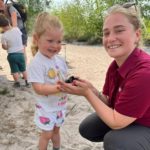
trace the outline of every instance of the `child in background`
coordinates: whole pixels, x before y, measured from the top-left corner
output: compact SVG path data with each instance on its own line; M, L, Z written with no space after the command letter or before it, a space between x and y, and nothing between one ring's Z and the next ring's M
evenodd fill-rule
M19 76L20 78L20 73L22 74L24 79L25 79L25 84L28 88L29 86L29 85L27 81L26 65L25 62L24 51L24 47L22 43L22 34L18 27L12 27L9 22L5 15L1 14L0 15L0 28L2 28L2 32L3 32L1 39L2 47L3 49L7 50L8 54L7 58L10 66L11 72L12 75L15 82L14 85L14 87L20 87Z
M35 119L34 117L35 123L42 131L39 141L39 150L47 150L48 144L51 139L53 146L53 150L60 150L60 135L59 131L64 121L66 108L67 95L59 91L57 82L60 80L64 80L67 76L67 66L64 59L57 55L61 49L61 44L63 36L63 27L61 23L57 17L52 16L45 12L39 14L35 23L34 32L33 37L34 47L32 47L32 52L34 56L32 61L29 66L28 71L28 76L29 82L31 82L34 90L36 94L36 102Z
M20 13L19 12L12 4L13 2L12 0L8 1L10 0L0 0L0 13L2 13L9 19L10 23L12 26L13 27L18 27L22 33L22 41L24 48L24 52L26 63L27 61L26 52L25 48L26 50L28 36L27 33L26 28ZM12 3L8 3L11 2L12 2Z

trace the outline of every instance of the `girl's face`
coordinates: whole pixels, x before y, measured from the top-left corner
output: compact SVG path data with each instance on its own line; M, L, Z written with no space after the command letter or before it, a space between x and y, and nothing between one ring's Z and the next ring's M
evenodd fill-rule
M139 41L140 35L140 29L136 30L135 30L133 25L131 24L126 16L120 13L116 13L112 14L107 17L106 18L104 22L103 31L103 44L107 52L110 56L114 58L119 66L124 62L134 49L136 47L136 43Z
M36 37L37 41L37 44L40 52L44 55L49 58L53 57L55 54L59 53L61 49L61 45L63 34L61 30L57 28L53 28L53 29L48 30L39 37Z

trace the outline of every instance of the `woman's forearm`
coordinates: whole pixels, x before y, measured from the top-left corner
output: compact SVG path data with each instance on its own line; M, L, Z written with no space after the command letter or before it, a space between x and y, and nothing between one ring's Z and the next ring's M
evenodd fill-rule
M89 102L95 110L96 111L98 116L111 128L114 126L115 122L115 120L113 114L113 109L112 109L109 107L104 103L103 102L100 98L100 101L99 98L95 95L93 94L95 93L90 92L89 93L86 97Z
M108 101L108 100L107 96L103 95L102 92L98 91L96 88L92 87L93 94L94 92L96 96L107 105L109 104Z
M135 121L136 118L133 118L120 114L110 107L103 102L103 100L99 100L99 98L90 90L89 90L87 95L86 96L87 99L92 106L95 110L97 114L110 128L115 129L119 129L124 127L130 124Z

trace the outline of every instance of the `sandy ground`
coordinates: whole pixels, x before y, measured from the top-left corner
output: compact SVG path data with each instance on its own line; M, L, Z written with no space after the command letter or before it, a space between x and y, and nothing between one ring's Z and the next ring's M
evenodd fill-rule
M34 109L34 94L32 88L26 88L22 85L21 89L13 89L11 84L13 84L7 60L7 54L5 50L0 49L0 66L4 67L0 72L0 121L0 150L38 150L37 146L40 130L36 128L33 121ZM108 56L103 48L99 46L91 46L73 45L67 44L65 47L64 45L60 54L65 58L69 65L69 71L70 75L74 75L79 76L92 82L100 91L104 82L105 74L108 66L111 61L110 57ZM70 95L70 98L68 102L68 112L64 126L61 129L62 146L62 150L103 150L102 143L93 143L88 141L80 136L78 132L78 127L81 121L89 114L94 111L88 103L83 97L76 96ZM30 51L30 42L27 49L28 64L32 58ZM51 141L48 149L51 150Z

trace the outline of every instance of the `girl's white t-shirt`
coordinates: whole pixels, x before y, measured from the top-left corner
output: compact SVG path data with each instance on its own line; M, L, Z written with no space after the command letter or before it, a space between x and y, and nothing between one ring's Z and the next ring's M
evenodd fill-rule
M27 69L28 75L28 82L34 83L38 83L45 84L43 83L50 84L56 84L58 80L65 80L67 77L67 72L68 68L66 63L65 60L58 55L56 55L51 58L49 58L43 55L38 51L38 52L34 57ZM41 107L47 111L45 112L50 112L62 110L66 109L66 102L68 98L67 94L66 93L58 92L60 93L45 96L36 94L36 105L37 103L38 107Z

